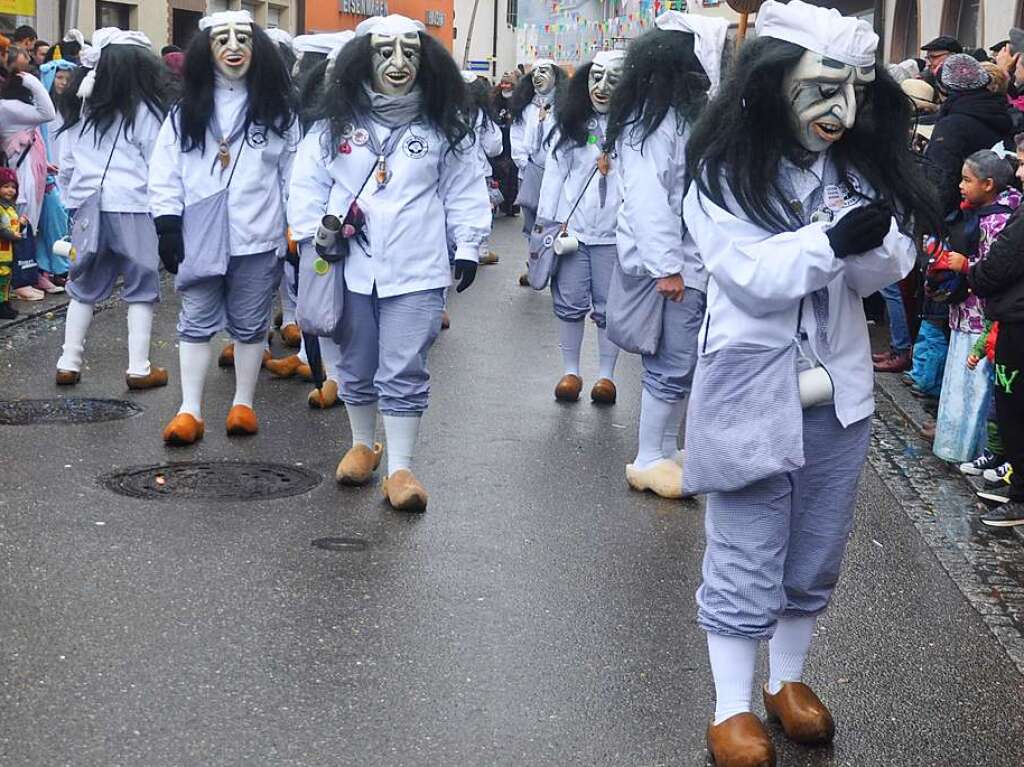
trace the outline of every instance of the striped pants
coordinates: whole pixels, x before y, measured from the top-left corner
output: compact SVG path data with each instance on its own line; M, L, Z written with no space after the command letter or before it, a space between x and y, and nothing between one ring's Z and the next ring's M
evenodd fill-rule
M847 540L852 529L857 486L870 439L870 417L843 429L831 405L804 410L803 430L805 465L798 471L771 476L735 492L708 494L706 508L706 547L703 565L703 582L697 593L699 625L710 633L754 639L770 639L780 616L815 615L825 610L837 583Z

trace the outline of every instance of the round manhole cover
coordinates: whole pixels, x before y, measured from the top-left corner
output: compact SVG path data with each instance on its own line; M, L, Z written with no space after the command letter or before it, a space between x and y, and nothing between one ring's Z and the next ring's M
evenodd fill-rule
M209 461L205 462L180 462L135 468L111 473L100 477L100 484L116 493L139 499L223 501L237 501L275 499L302 494L316 487L323 479L315 472L295 465L234 461Z
M69 423L73 424L98 422L124 419L141 413L142 409L130 401L110 399L78 398L0 400L0 425L28 425Z

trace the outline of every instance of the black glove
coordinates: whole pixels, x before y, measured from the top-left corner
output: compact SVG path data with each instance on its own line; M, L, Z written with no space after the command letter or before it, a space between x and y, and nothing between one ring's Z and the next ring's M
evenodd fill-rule
M177 274L179 265L184 259L184 246L182 230L182 216L164 215L155 218L155 224L159 240L158 251L160 259L167 271L172 274Z
M456 289L457 293L461 293L469 287L474 282L478 266L475 261L456 259L454 263L454 278L460 282Z
M836 223L827 233L830 244L836 257L840 258L865 252L881 245L890 228L891 218L891 210L883 203L874 203L850 212Z

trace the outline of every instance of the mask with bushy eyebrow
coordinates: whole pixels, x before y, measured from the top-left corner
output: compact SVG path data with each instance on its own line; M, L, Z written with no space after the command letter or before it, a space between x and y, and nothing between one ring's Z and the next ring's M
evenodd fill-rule
M384 95L397 96L406 95L412 90L418 73L421 57L421 42L418 33L408 33L400 35L372 34L371 41L373 60L372 89L376 92Z
M252 46L253 30L251 24L241 24L233 22L210 28L210 40L211 50L218 70L227 78L235 80L245 77L251 65L252 57Z
M783 81L783 94L791 108L791 127L799 144L811 153L821 153L841 139L855 124L859 89L875 79L874 67L853 67L807 50L798 62L787 74Z

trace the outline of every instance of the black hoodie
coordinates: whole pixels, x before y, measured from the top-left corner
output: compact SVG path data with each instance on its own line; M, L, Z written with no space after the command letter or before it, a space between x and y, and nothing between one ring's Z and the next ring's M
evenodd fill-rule
M947 214L958 207L961 198L958 189L964 160L978 150L989 149L1005 140L1013 130L1009 111L1011 107L1004 96L983 89L963 92L951 92L940 110L934 131L925 151L925 157L933 164L941 202Z

